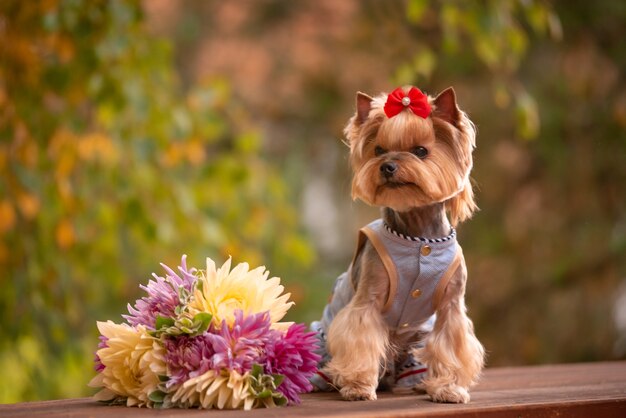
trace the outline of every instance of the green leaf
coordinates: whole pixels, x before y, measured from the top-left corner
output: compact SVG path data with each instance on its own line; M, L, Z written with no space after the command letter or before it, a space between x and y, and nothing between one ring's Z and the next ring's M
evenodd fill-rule
M200 324L195 326L199 327L198 328L197 333L200 334L206 331L208 328L212 319L212 315L210 313L202 312L197 314L196 314L193 319L194 324Z
M278 387L283 383L285 376L280 374L273 374L272 376L274 381L275 387Z
M271 390L267 389L264 390L256 395L257 398L261 399L271 397L273 394Z
M174 325L175 324L175 320L173 318L163 317L159 315L157 315L155 324L155 328L156 330L160 330L163 328L169 327Z
M274 400L277 406L285 406L288 402L287 398L283 395L282 394L278 394L278 396L274 396Z
M158 390L151 392L148 396L148 398L152 401L156 403L163 403L164 399L167 394L165 392Z
M263 369L261 365L254 363L251 370L251 375L257 379L263 373Z

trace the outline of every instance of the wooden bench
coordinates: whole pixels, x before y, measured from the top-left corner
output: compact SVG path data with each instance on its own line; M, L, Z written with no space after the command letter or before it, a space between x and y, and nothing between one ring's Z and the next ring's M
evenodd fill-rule
M286 408L262 409L249 412L241 411L155 410L102 405L88 398L20 403L0 406L0 417L84 417L105 418L158 416L167 417L300 417L486 417L626 417L626 361L594 363L486 369L480 384L472 391L472 402L466 405L436 404L429 401L426 395L397 395L381 392L377 401L369 402L344 402L337 393L317 393L303 395L301 405Z

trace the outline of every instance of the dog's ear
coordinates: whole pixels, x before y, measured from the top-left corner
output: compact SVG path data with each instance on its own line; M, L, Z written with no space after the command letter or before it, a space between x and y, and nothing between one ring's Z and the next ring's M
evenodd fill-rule
M371 107L372 98L366 94L361 92L357 92L356 99L356 123L361 124L367 120Z
M433 115L442 119L456 127L459 127L459 123L461 118L461 114L456 102L456 96L453 88L449 87L440 93L434 100L435 108Z

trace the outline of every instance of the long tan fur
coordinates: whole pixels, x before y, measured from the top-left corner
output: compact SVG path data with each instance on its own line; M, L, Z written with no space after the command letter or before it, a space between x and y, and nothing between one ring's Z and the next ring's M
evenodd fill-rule
M388 329L381 315L382 304L386 297L386 282L379 279L386 276L383 264L370 243L366 243L363 254L354 264L353 273L358 284L357 291L351 302L335 317L328 331L328 350L332 357L331 361L326 367L326 373L332 376L334 384L339 388L344 398L351 400L376 400L376 388L378 384L379 374L384 367L390 350Z
M429 370L427 379L422 382L427 392L433 400L441 402L467 403L470 399L468 389L476 383L484 365L484 348L475 336L472 322L467 316L464 298L467 275L465 263L463 262L448 284L436 310L437 318L434 329L428 336L424 348L415 351L416 358L428 365Z

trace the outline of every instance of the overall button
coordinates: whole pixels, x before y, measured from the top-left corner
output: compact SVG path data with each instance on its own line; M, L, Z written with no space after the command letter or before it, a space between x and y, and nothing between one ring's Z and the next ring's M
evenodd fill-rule
M409 323L403 323L401 326L401 328L407 328L409 325Z
M417 297L421 296L422 292L418 287L417 289L415 289L411 292L411 296L414 298L419 298Z
M427 244L426 244L422 246L420 251L423 256L428 256L431 252L432 251L431 247Z

